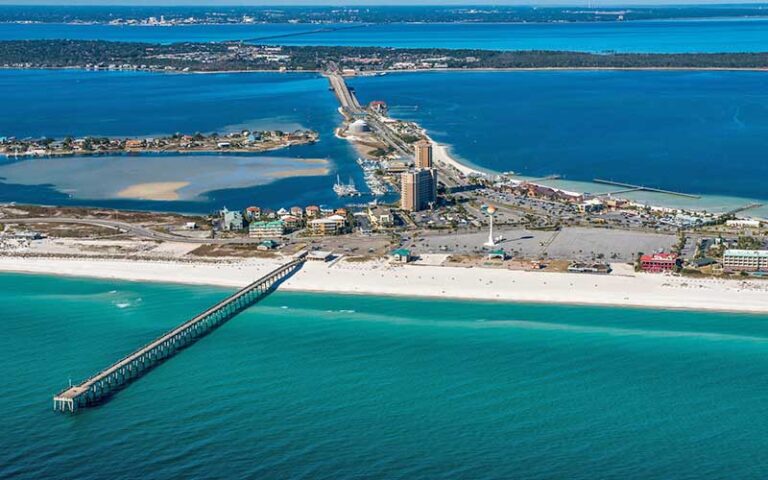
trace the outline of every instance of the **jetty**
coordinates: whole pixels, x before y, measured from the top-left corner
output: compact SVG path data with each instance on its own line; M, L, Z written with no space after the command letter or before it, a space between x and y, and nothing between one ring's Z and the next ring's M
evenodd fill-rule
M700 196L679 192L637 185L596 178L592 180L595 183L621 187L625 189L618 192L611 192L612 194L625 193L636 191L643 191L677 196L694 199L700 199Z
M53 397L53 411L74 413L80 409L101 404L115 392L145 374L153 368L212 331L230 319L251 306L270 293L302 266L306 259L306 251L289 262L279 267L184 323L131 353L77 385L66 388Z

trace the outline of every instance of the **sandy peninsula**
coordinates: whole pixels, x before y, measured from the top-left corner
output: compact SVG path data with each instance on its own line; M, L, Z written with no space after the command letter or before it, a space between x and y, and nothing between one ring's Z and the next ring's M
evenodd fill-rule
M280 288L295 291L426 297L430 298L570 304L743 312L768 314L768 282L756 280L695 279L658 274L638 274L627 265L617 265L613 274L605 275L520 271L492 268L469 268L423 265L393 265L384 260L361 262L348 262L343 258L330 263L310 262ZM0 271L142 281L222 286L233 288L244 286L284 261L280 259L255 259L213 262L169 260L163 261L1 256Z

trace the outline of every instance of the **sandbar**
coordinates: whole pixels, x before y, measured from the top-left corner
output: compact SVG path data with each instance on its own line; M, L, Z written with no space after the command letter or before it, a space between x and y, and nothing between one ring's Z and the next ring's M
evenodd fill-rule
M178 181L176 182L151 182L132 185L120 191L115 195L119 198L125 198L141 200L150 200L169 201L178 200L180 197L178 190L189 185L190 182Z

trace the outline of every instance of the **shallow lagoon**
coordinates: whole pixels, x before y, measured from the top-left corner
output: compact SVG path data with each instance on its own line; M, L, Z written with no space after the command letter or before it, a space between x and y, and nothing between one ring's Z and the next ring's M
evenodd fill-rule
M348 143L335 137L334 130L341 118L337 111L338 105L325 79L316 74L249 73L245 74L162 74L138 72L92 72L75 70L35 71L0 70L0 91L5 92L5 114L0 117L0 136L35 137L96 136L149 137L179 133L233 132L243 129L312 129L320 132L320 140L315 144L250 155L130 156L16 160L0 158L0 201L77 204L197 212L206 212L227 205L233 208L255 204L272 207L309 203L336 204L338 200L332 190L333 174L338 173L343 178L353 177L362 187L361 172L355 162L357 155ZM118 198L112 195L133 183L190 181L192 185L179 191L180 201L167 202ZM325 161L326 165L312 164L319 160Z

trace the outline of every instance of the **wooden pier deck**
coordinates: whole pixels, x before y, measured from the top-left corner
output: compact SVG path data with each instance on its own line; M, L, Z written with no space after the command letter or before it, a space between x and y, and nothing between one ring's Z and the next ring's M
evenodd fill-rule
M184 323L126 356L77 385L68 387L53 397L53 407L55 411L75 413L80 408L97 405L116 391L147 372L155 366L216 328L252 305L275 289L282 281L294 273L306 261L303 255L281 266Z
M639 185L636 185L608 180L596 178L592 181L596 183L622 187L626 189L625 192L634 191L644 191L671 195L695 199L700 199L701 197L697 195L690 194L661 189Z

